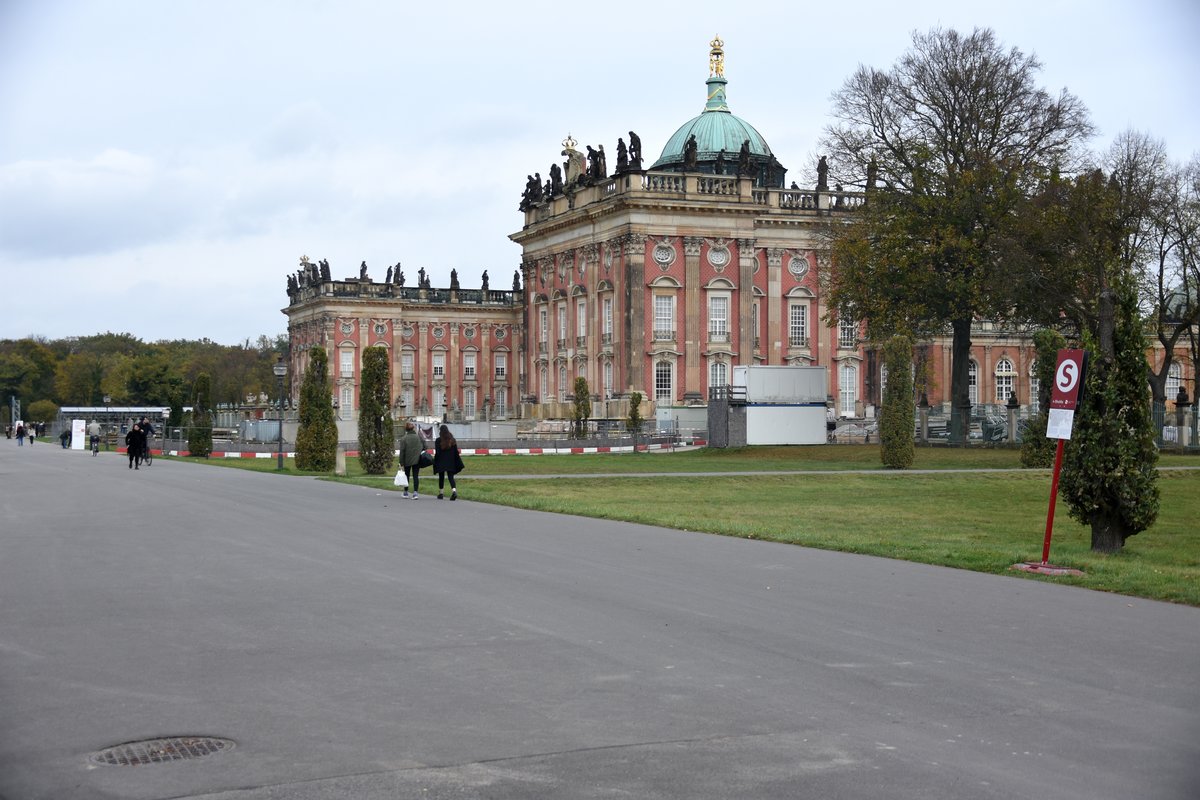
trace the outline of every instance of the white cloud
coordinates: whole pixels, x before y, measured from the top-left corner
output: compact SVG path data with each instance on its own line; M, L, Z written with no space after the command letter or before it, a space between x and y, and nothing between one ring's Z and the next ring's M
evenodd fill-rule
M703 109L709 40L718 32L725 40L731 109L760 129L794 180L805 184L833 93L860 62L887 68L907 48L914 28L993 26L1004 44L1036 52L1046 64L1045 86L1066 86L1091 108L1107 140L1129 125L1163 138L1178 159L1200 148L1193 82L1200 60L1189 40L1200 14L1189 0L1123 0L1103 9L1081 0L1020 0L986 9L956 2L824 4L766 0L751 14L728 14L729 4L698 0L684 12L669 4L606 8L599 14L545 2L392 5L354 0L339 3L213 0L160 3L131 0L115 10L106 4L34 4L0 18L0 105L7 116L0 130L0 269L5 280L27 280L105 302L11 310L0 326L0 336L83 334L120 327L145 338L200 337L230 342L284 330L285 277L302 255L329 259L337 274L351 275L364 258L377 278L399 260L412 277L421 266L444 285L453 266L467 286L487 267L494 285L507 285L520 251L506 238L524 222L516 208L527 173L547 174L566 134L614 153L616 138L636 129L652 162L673 130Z

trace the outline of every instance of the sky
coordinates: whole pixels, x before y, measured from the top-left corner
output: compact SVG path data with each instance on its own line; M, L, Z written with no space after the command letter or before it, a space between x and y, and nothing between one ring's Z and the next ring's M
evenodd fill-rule
M1200 152L1200 4L1193 0L1046 0L817 3L771 0L746 5L698 0L689 3L395 2L352 0L0 0L0 339L129 333L146 341L204 338L230 345L286 333L286 279L303 256L330 261L333 278L356 277L362 260L377 282L399 261L410 284L423 267L434 286L447 286L454 267L464 288L477 287L486 268L493 288L509 288L521 249L507 238L524 224L518 205L528 173L547 175L567 135L615 153L616 139L636 130L651 164L675 129L704 109L710 42L717 33L724 41L729 108L760 131L793 180L810 184L820 136L830 122L831 96L861 64L888 70L909 47L913 30L992 28L1003 45L1034 54L1044 63L1038 82L1053 93L1065 88L1085 102L1099 131L1091 147L1101 151L1122 131L1133 129L1161 139L1180 163Z

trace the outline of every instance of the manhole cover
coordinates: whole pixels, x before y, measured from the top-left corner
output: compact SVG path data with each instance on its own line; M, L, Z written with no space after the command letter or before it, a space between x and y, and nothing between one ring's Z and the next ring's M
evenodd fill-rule
M233 741L221 738L196 736L163 738L122 744L107 748L93 755L90 761L104 765L131 766L171 762L198 758L212 754L233 749L235 745Z

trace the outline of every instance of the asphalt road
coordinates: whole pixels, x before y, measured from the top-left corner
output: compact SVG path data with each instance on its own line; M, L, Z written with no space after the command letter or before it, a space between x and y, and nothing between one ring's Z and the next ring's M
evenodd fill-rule
M340 798L713 798L1079 798L1196 798L1200 793L1200 610L1030 581L643 526L512 510L470 502L404 501L396 493L163 460L131 472L122 458L0 441L0 796L3 800L141 798L246 800ZM119 743L184 734L226 737L234 749L175 764L97 766L90 756Z

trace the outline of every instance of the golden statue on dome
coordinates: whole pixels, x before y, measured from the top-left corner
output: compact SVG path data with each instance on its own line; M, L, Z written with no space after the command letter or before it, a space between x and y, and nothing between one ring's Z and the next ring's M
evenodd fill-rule
M723 77L724 73L724 65L723 42L718 34L710 43L711 48L710 55L710 77Z

